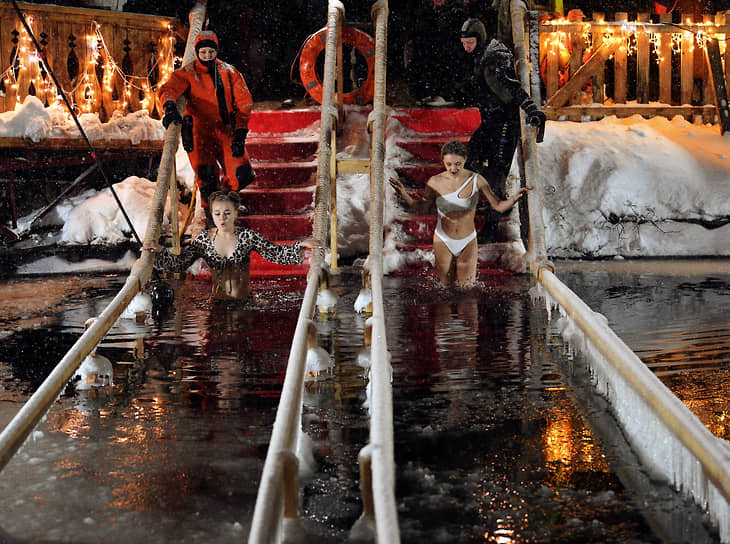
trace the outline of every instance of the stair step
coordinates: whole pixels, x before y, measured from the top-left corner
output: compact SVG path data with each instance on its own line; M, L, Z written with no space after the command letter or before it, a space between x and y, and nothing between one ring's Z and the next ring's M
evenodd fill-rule
M447 141L457 139L466 145L470 137L465 135L453 136L440 134L438 135L430 135L410 137L408 139L398 140L396 144L410 153L415 156L417 160L431 162L435 162L441 164L441 148Z
M277 277L300 276L306 276L310 266L310 257L308 251L303 263L294 265L280 265L267 261L255 251L251 253L250 272L250 277ZM278 242L276 243L287 244L292 243L292 241Z
M316 172L317 165L317 161L288 162L278 161L252 161L252 165L257 177L248 188L291 187L298 187L310 185L314 185L314 176Z
M310 160L314 157L318 144L318 135L311 136L292 136L270 137L255 136L249 137L246 141L246 146L252 161L274 161L297 160Z
M411 130L422 133L435 134L470 135L479 126L481 119L478 109L472 108L468 109L408 109L400 110L393 116Z
M425 187L426 184L431 177L444 171L444 166L439 162L419 162L396 167L395 169L404 185L409 186Z
M254 215L271 214L299 213L313 210L315 186L301 187L267 188L254 188L250 186L240 192L243 203L247 206L249 213Z
M248 126L251 136L279 135L296 132L310 127L314 124L319 122L321 118L321 112L319 106L309 108L301 108L289 110L256 110L252 111ZM316 126L312 128L312 132L317 133L320 129Z
M297 239L312 236L313 217L311 213L306 214L291 214L247 215L239 218L238 223L248 227L260 233L270 240L285 239Z

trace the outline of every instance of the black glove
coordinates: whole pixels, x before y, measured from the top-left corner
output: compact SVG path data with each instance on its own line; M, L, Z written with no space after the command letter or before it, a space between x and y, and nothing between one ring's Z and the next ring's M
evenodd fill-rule
M546 116L529 97L521 103L521 108L525 111L527 124L537 128L537 142L539 143L543 140L546 121Z
M194 147L193 128L193 117L188 115L187 115L182 118L181 135L182 145L184 150L189 153L193 151Z
M172 100L167 100L164 105L164 110L165 112L162 118L162 124L165 129L167 129L171 123L179 124L182 122L182 118L178 110L176 103Z
M244 155L245 151L245 141L248 133L248 129L243 128L235 129L234 134L233 140L231 146L231 150L233 157L240 157Z

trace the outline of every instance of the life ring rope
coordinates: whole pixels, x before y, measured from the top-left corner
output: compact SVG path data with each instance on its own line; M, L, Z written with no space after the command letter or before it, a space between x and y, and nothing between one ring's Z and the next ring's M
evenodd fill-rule
M343 95L343 103L348 104L354 104L363 105L368 103L373 99L374 91L375 44L373 38L361 30L351 27L342 27L342 42L357 50L365 59L367 66L367 76L362 85ZM324 28L309 36L302 46L299 53L299 70L302 83L308 94L320 104L322 101L323 87L322 82L316 71L316 65L319 54L325 49L328 29Z

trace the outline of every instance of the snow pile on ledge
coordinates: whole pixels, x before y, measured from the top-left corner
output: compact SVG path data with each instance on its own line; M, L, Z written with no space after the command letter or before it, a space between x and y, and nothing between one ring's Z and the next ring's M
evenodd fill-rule
M0 113L0 137L27 138L37 143L46 138L81 138L78 128L63 104L45 107L37 97L29 95L14 111ZM151 118L145 109L125 115L117 110L108 122L102 124L97 113L80 114L79 121L90 140L130 140L133 145L145 140L163 140L165 131L159 120Z

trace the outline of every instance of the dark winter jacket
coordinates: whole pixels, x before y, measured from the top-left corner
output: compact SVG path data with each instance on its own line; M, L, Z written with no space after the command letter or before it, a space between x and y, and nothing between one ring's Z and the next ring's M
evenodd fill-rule
M492 39L480 54L476 51L471 85L473 90L475 103L479 108L483 121L488 119L501 121L518 118L519 107L528 97L517 78L514 66L514 57L507 47L499 41Z

